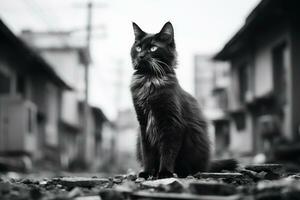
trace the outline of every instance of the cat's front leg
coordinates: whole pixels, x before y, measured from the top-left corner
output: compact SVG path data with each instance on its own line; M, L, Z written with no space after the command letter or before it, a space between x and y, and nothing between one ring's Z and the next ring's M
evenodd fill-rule
M139 177L145 178L146 179L157 174L158 170L158 166L159 158L157 151L148 144L147 141L146 141L142 139L141 141L140 148L142 156L143 170L143 171L139 173Z
M158 176L159 179L173 177L174 175L175 162L179 151L181 147L181 136L177 134L172 134L174 135L170 135L169 139L165 140L162 141L160 145L160 162Z

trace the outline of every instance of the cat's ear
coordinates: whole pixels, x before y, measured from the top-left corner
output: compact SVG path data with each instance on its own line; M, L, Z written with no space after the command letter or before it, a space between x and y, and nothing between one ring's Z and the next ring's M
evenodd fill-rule
M146 34L136 23L132 22L134 33L135 37L135 41L136 40L140 39L146 35Z
M163 27L159 33L158 34L160 39L164 41L171 42L173 41L174 37L174 30L172 24L169 22L167 22Z

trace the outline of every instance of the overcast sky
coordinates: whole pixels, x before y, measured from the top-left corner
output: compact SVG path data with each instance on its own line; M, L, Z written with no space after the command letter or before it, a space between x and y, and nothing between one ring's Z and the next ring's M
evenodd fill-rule
M93 19L93 24L96 28L100 25L106 26L105 30L100 28L93 31L92 52L93 66L91 70L90 99L92 104L101 107L110 118L114 118L117 110L132 107L129 90L130 77L132 70L130 62L129 49L133 42L133 35L131 23L134 20L145 32L158 32L166 21L171 21L174 26L177 49L179 56L179 64L177 72L180 82L184 89L193 93L193 56L196 54L213 54L220 50L223 46L243 24L246 17L249 13L260 1L258 0L148 0L94 0L95 4ZM17 34L23 29L30 29L38 31L55 30L70 30L76 28L84 28L86 21L86 17L85 0L0 0L0 16L13 31ZM80 40L84 39L84 35L80 34L75 35ZM121 89L117 89L118 85L122 85Z

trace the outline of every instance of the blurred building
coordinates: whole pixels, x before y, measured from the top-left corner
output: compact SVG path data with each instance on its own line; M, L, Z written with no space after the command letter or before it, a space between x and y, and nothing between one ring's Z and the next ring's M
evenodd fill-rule
M21 158L21 162L13 160L16 165L30 165L30 159L35 161L36 166L52 170L62 168L85 167L86 161L91 165L101 159L102 147L101 148L103 130L109 130L110 124L100 108L89 106L88 121L88 129L91 133L88 146L83 142L86 138L83 128L84 118L83 112L84 84L83 70L85 62L89 62L88 52L84 45L71 41L70 33L62 32L49 32L37 33L26 31L21 34L22 40L12 33L6 25L0 20L0 36L1 43L0 50L0 168L5 166L6 159L13 157Z
M208 110L214 107L212 100L213 99L212 95L213 85L213 76L214 66L213 68L214 63L211 61L210 56L206 55L196 55L194 58L194 63L195 77L194 75L195 81L195 96L199 103L203 109ZM209 112L206 114L208 115L211 113Z
M212 60L212 56L206 55L197 55L194 57L195 71L195 95L209 124L209 133L211 137L216 155L221 156L228 151L229 137L229 122L228 117L226 111L228 108L228 91L227 91L229 83L229 67L228 63L224 62L219 62Z
M250 13L241 29L228 41L221 51L216 54L214 59L220 61L229 61L231 65L230 68L230 78L229 107L227 112L230 116L230 149L235 152L242 155L259 153L274 148L283 141L296 142L299 138L300 112L300 95L299 91L300 77L300 28L299 24L300 14L298 10L299 1L293 0L262 0L256 8Z
M135 154L137 134L138 130L138 124L135 111L132 109L125 109L119 111L117 117L116 122L115 120L116 127L119 133L118 136L117 141L117 149L121 151L122 152L129 152Z
M44 58L62 78L66 82L74 89L70 91L63 91L61 101L60 117L56 119L58 123L59 139L59 144L61 152L61 162L66 168L73 162L79 163L81 158L87 164L93 163L96 159L100 159L99 152L101 140L102 128L107 119L99 108L89 106L88 113L87 127L89 134L84 134L84 113L83 104L85 87L84 80L84 68L87 62L90 62L89 53L84 43L81 43L73 37L70 32L41 32L23 31L21 35L22 39Z
M116 120L114 121L115 127L115 133L114 137L115 143L115 149L116 153L115 158L115 163L117 167L116 171L125 173L129 169L133 169L138 170L138 165L136 155L136 146L138 130L139 130L135 111L132 109L122 109L124 110L119 110L117 116Z
M61 108L61 97L63 92L72 89L41 56L37 54L10 31L8 27L0 20L0 41L1 39L0 52L0 153L3 155L28 155L34 158L39 158L43 156L43 152L47 151L58 152L58 122L56 119L59 117ZM45 147L45 151L39 151L41 147Z

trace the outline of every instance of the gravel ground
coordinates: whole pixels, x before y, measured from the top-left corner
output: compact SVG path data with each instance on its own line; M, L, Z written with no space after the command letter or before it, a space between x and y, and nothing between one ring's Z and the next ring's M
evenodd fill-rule
M16 174L12 173L0 175L0 200L100 200L109 200L140 199L144 200L149 199L171 199L226 200L236 200L240 199L251 200L282 200L295 200L300 199L300 173L287 173L282 165L274 164L266 164L264 165L250 165L245 167L241 167L234 172L225 171L221 173L199 173L183 179L178 178L158 179L160 180L150 179L146 180L138 177L133 173L122 175L118 175L108 178L103 175L66 176L62 176L50 178L45 178L32 174L27 175L26 178L21 178Z

